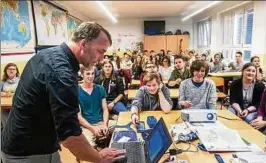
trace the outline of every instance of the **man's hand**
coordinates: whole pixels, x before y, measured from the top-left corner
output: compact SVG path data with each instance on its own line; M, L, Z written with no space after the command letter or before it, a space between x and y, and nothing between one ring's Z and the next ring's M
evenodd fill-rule
M139 122L139 118L137 114L132 114L131 118L133 125L137 125Z
M99 137L103 136L101 128L98 126L94 126L92 127L93 131L92 129L93 134L97 137Z
M108 109L108 110L112 110L114 106L114 103L112 102L107 105Z
M105 125L101 125L100 127L102 132L104 136L108 135L108 133L109 131L107 126Z
M111 148L105 148L98 153L101 155L102 159L103 160L99 163L110 163L115 161L122 157L126 157L125 156L126 151L124 150L119 150Z

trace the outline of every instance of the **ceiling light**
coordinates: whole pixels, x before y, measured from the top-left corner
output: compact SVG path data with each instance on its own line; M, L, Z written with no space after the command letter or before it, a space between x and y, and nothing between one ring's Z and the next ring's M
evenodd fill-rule
M95 1L105 13L112 21L113 23L117 23L117 20L116 19L112 14L101 1Z
M184 21L202 12L205 10L206 10L214 6L215 5L216 5L222 2L223 1L215 1L202 8L187 16L181 19L183 21Z

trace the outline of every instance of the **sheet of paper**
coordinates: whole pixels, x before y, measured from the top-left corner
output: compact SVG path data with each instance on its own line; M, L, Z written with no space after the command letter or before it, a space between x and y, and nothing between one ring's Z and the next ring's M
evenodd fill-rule
M124 136L120 138L117 142L121 143L126 142L128 142L130 139L130 137L128 137Z
M266 163L266 154L259 146L255 144L252 144L249 146L251 150L251 152L240 152L234 153L238 156L237 157L246 161L249 163Z
M251 150L249 148L244 142L241 138L237 131L225 128L226 129L220 128L208 129L202 128L198 128L196 133L203 144L208 151L247 151Z

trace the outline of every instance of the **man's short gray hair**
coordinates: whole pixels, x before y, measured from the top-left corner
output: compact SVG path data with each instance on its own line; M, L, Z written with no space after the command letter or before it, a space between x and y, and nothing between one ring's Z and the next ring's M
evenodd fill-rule
M77 41L84 39L88 41L91 41L97 38L99 35L101 31L105 33L107 35L110 45L112 45L112 41L110 33L100 25L94 22L83 22L76 28L72 36L71 35L71 40L75 42L79 42Z

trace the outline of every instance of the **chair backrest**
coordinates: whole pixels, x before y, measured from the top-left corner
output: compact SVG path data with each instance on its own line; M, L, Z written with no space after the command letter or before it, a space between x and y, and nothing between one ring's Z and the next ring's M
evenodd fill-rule
M213 81L215 83L216 87L223 87L223 93L225 90L225 83L224 85L225 81L224 83L224 78L220 77L207 77L207 79L209 79Z

